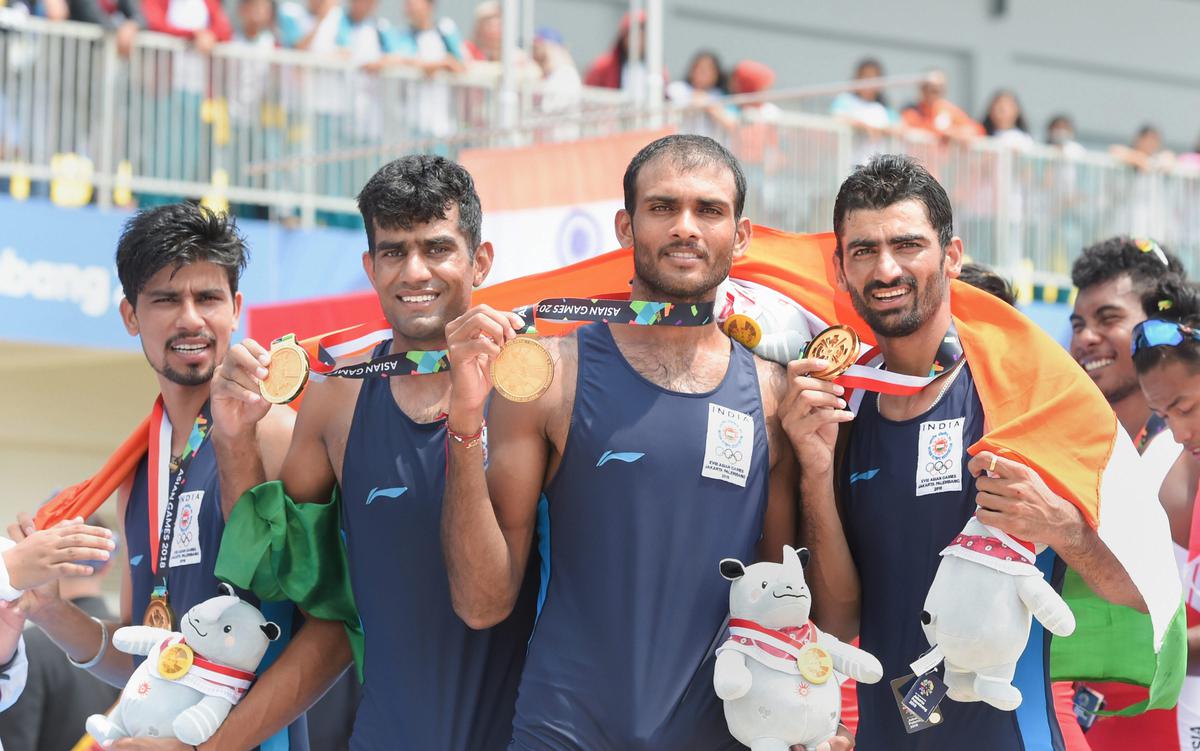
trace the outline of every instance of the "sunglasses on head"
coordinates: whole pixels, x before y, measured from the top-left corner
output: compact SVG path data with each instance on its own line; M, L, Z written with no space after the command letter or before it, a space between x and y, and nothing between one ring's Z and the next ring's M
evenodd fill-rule
M1200 343L1200 332L1191 327L1178 322L1159 319L1148 319L1136 325L1132 333L1132 354L1136 355L1141 350L1153 347L1164 346L1177 347L1185 341L1185 336Z

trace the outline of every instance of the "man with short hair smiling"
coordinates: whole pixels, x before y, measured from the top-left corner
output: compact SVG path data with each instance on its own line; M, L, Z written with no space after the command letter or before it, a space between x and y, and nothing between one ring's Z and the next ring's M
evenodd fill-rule
M856 415L847 410L843 386L811 376L828 365L811 359L789 365L792 383L781 414L800 463L803 535L813 554L810 580L816 625L846 640L860 634L862 648L878 657L886 670L883 682L857 687L861 716L856 738L862 751L931 751L935 750L1012 751L1063 748L1043 659L1050 639L1036 621L1014 678L1024 700L1015 714L973 699L947 676L952 701L942 702L942 724L907 735L889 682L909 674L909 664L930 647L922 628L922 610L943 551L972 517L1013 537L1052 547L1037 558L1040 573L1056 585L1062 578L1062 560L1077 569L1097 593L1119 603L1143 608L1142 598L1121 565L1074 505L1052 492L1032 468L984 450L973 457L966 451L985 434L983 405L951 315L950 282L958 275L963 255L963 242L952 233L952 210L946 192L926 170L909 157L882 154L854 171L842 185L834 205L836 279L875 336L888 371L931 380L920 391L906 395L866 392ZM839 425L853 420L843 452L834 460ZM951 460L934 467L927 456L938 453Z
M1115 236L1087 247L1072 266L1072 281L1079 291L1070 318L1072 330L1070 353L1102 392L1142 457L1139 471L1145 482L1157 485L1159 500L1167 514L1181 575L1185 577L1194 501L1191 489L1200 466L1173 438L1163 417L1152 411L1139 384L1131 353L1132 328L1146 319L1142 298L1163 279L1184 274L1182 262L1152 239ZM1086 736L1093 751L1107 751L1124 748L1134 741L1159 750L1187 748L1192 744L1192 728L1200 725L1200 717L1182 703L1172 710L1155 710L1131 717L1098 718ZM1146 697L1144 688L1114 683L1089 683L1089 687L1105 696L1105 709L1119 709ZM1200 636L1190 636L1192 652L1200 645Z

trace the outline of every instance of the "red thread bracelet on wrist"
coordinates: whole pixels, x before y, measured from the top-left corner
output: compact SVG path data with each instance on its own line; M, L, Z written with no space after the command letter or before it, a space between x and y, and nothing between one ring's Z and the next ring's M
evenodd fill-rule
M486 420L484 420L478 430L473 434L468 435L456 432L447 425L446 429L448 438L459 444L466 449L474 448L482 443L482 437L486 427Z

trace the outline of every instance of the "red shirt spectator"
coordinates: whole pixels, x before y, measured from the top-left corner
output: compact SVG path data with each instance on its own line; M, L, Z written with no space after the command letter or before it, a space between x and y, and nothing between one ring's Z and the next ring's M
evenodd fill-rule
M233 38L232 26L219 0L143 0L142 11L145 17L148 30L164 33L196 41L197 47L204 51L211 49L211 41L227 42Z
M961 109L944 98L945 88L945 76L940 72L933 72L921 86L921 99L904 110L901 116L903 123L909 127L958 138L967 138L985 135L984 127L974 120Z

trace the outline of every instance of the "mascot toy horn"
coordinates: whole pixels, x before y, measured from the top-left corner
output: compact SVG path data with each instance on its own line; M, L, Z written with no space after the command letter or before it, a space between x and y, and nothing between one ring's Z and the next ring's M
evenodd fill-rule
M803 574L809 551L784 546L783 563L762 562L747 566L734 558L720 561L721 575L731 581L729 639L717 651L713 688L723 701L730 734L754 751L786 751L796 744L812 751L836 734L840 715L841 693L835 671L866 683L879 682L883 672L879 661L870 654L819 631L809 620L812 599Z
M119 701L108 716L100 714L89 716L85 728L104 748L124 737L176 738L186 744L198 745L210 739L235 705L251 686L256 670L270 643L281 634L277 625L266 620L258 609L235 596L229 585L222 585L223 594L196 605L180 618L181 633L141 625L120 628L113 634L113 645L125 653L147 656L129 679Z

